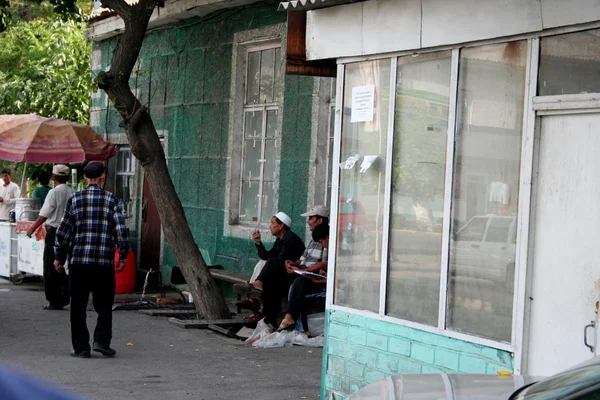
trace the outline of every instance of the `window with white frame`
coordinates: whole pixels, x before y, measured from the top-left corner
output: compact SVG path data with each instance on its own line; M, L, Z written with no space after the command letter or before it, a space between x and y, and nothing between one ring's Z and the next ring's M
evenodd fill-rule
M133 199L134 181L136 161L129 147L119 147L117 155L116 176L115 195L122 201L124 216L126 218L132 215L133 209Z
M316 129L313 133L314 148L311 151L311 162L315 172L311 175L309 184L314 188L314 192L309 192L312 198L309 198L309 204L329 206L331 198L332 174L332 168L334 164L333 151L335 118L336 90L336 79L323 77L315 80L315 87L316 89L313 100L313 124L316 119Z
M273 214L276 185L277 151L280 102L282 95L282 86L278 83L281 78L281 43L271 43L263 45L246 48L245 79L245 91L243 103L243 114L241 160L239 194L238 222L245 224L254 225L268 222Z
M328 205L331 198L331 188L332 184L331 182L333 162L334 133L335 121L335 109L336 99L335 95L336 91L336 79L331 79L330 93L331 93L328 111L327 142L327 159L326 163L328 167L326 178L325 193L325 197L322 204Z
M516 227L523 128L523 112L526 84L527 41L514 42L344 64L344 74L339 189L339 202L333 304L370 311L418 324L506 343L511 343L516 249Z

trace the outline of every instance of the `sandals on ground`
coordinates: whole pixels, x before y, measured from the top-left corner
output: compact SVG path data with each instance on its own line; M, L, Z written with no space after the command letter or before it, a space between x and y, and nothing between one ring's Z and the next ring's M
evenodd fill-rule
M295 329L296 325L295 321L294 323L285 324L284 326L284 322L282 322L279 327L276 331L277 332L289 331L293 331Z

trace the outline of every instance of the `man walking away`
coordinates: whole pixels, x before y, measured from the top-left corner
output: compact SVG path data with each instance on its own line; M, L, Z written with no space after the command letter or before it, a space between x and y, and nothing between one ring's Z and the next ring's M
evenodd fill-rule
M62 310L64 306L69 305L69 287L68 278L64 270L58 271L54 268L54 263L55 257L54 250L54 246L56 231L63 217L68 200L75 191L66 184L69 177L69 168L65 165L54 165L52 173L52 179L56 187L49 191L46 197L37 219L31 227L26 232L27 236L31 237L38 227L46 222L46 234L43 258L44 268L44 286L46 298L49 303L42 307L46 310Z
M70 314L73 351L71 355L75 357L90 358L89 333L86 322L86 310L90 291L93 296L93 306L98 315L94 336L93 350L105 356L114 356L117 352L110 347L112 336L112 307L115 291L115 269L113 265L115 246L119 247L119 264L117 271L124 270L128 249L127 232L116 196L100 187L105 182L105 168L101 162L92 161L84 169L84 176L88 184L87 188L74 194L68 201L64 216L56 233L55 249L56 259L54 263L56 270L62 270L71 245L72 253L69 260L69 278L71 293L71 301Z
M19 186L12 182L11 183L12 172L8 169L2 169L0 172L0 179L2 179L3 183L0 187L0 220L9 220L9 216L10 210L14 208L15 201L20 195L20 191ZM16 216L17 218L20 216Z

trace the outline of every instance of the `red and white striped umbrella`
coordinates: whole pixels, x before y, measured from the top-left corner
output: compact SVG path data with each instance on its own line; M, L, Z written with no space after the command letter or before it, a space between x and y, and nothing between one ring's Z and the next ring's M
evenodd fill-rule
M113 144L102 139L91 127L74 122L40 116L33 114L25 114L21 115L0 115L0 159L18 162L45 163L77 163L87 161L103 161L116 155L116 148Z

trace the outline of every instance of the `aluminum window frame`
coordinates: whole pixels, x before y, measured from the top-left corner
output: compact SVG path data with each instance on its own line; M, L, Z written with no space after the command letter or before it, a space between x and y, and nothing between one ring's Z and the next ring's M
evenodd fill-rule
M417 55L446 50L452 51L448 124L444 197L444 216L442 230L442 254L440 266L440 294L437 327L386 315L386 303L387 275L389 267L388 256L389 233L383 235L382 247L379 309L377 313L334 304L335 278L337 267L329 268L326 305L328 309L340 311L398 324L428 332L514 353L514 372L520 374L523 357L523 348L525 337L526 294L530 209L531 199L531 178L533 166L535 115L532 104L536 94L539 57L539 37L500 38L492 41L418 51ZM448 284L449 280L452 196L453 192L455 146L457 135L457 111L460 52L463 48L503 43L527 39L527 50L524 101L519 184L519 206L517 220L517 248L515 256L515 277L513 299L512 333L510 343L447 329ZM398 57L416 53L414 52L399 52L392 54L338 59L337 83L333 158L339 162L341 156L342 114L346 64L377 59L392 59L391 73L393 91L396 86L397 64ZM391 178L395 130L394 124L395 96L391 96L389 105L388 138L386 153L386 167L383 232L388 232L391 221ZM331 226L338 226L338 203L340 176L339 168L334 168L332 176L331 213ZM330 248L330 260L336 263L336 245ZM337 228L330 231L331 243L337 243Z

